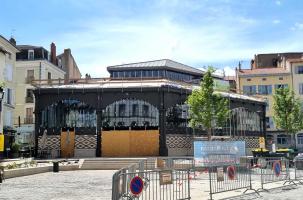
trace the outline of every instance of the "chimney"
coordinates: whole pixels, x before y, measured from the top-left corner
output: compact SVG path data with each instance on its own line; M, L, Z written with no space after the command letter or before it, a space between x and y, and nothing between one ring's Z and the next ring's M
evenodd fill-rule
M50 59L51 63L54 63L52 64L57 65L56 58L56 45L52 42L50 46L52 47L50 47L51 59L50 57L51 61Z
M9 42L15 46L16 46L16 41L12 36L9 40Z
M252 58L251 63L251 70L254 69L254 64L255 62Z

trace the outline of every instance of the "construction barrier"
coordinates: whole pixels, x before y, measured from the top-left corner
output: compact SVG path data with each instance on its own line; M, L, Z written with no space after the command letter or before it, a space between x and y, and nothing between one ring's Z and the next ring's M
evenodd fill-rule
M257 191L252 188L250 169L245 165L247 164L242 165L238 164L233 164L229 165L227 164L225 165L220 165L208 167L210 192L209 192L211 200L213 199L213 195L219 193L231 191L241 189L247 189L244 193L249 190L252 190L258 193Z
M284 184L289 183L294 183L290 178L289 160L282 157L258 157L260 158L255 158L251 161L252 165L252 174L256 176L260 177L261 184L261 188L258 189L258 191L269 191L263 187L265 186L263 185L276 182L284 181Z
M134 199L138 200L149 199L174 200L185 199L191 199L190 194L190 189L189 170L158 170L139 172L128 172L127 173L125 169L115 173L113 177L112 200L130 200Z
M294 160L295 172L295 181L297 181L302 184L303 184L302 180L303 176L303 160Z
M164 161L164 165L166 168L173 169L194 169L195 167L195 162L194 158L183 158L178 157L174 158L167 158L163 159Z

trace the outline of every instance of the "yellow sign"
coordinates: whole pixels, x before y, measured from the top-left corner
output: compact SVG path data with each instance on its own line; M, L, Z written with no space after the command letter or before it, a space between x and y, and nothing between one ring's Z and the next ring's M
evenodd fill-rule
M265 141L264 137L259 137L259 142L260 148L265 148Z
M2 134L0 134L0 152L3 152L4 150L4 135Z

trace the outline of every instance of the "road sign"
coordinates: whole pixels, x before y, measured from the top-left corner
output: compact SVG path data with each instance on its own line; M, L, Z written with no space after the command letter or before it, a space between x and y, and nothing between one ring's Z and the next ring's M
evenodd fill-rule
M132 194L136 196L140 195L143 190L144 184L142 178L138 176L136 176L131 180L130 185L130 190Z
M273 169L276 176L279 177L281 172L281 165L279 161L275 161L273 164Z
M0 152L3 152L4 150L4 135L2 134L0 134Z
M227 169L227 173L228 177L230 180L234 180L235 178L236 170L234 166L229 166Z

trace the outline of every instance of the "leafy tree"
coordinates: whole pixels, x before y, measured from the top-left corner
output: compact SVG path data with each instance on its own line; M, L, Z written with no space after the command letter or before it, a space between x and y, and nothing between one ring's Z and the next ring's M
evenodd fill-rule
M216 126L222 127L226 121L229 115L228 100L222 97L218 94L214 94L214 81L212 75L214 71L213 67L209 67L206 73L204 74L203 79L200 84L200 88L192 91L192 94L188 96L187 103L189 105L190 119L190 126L193 128L200 126L203 126L207 131L209 141L211 138L212 129Z
M278 88L280 89L276 89L274 96L274 103L273 107L274 113L274 121L277 127L278 128L284 130L286 134L290 134L293 135L303 128L303 115L301 109L301 103L299 99L295 98L294 92L289 90L288 88Z

